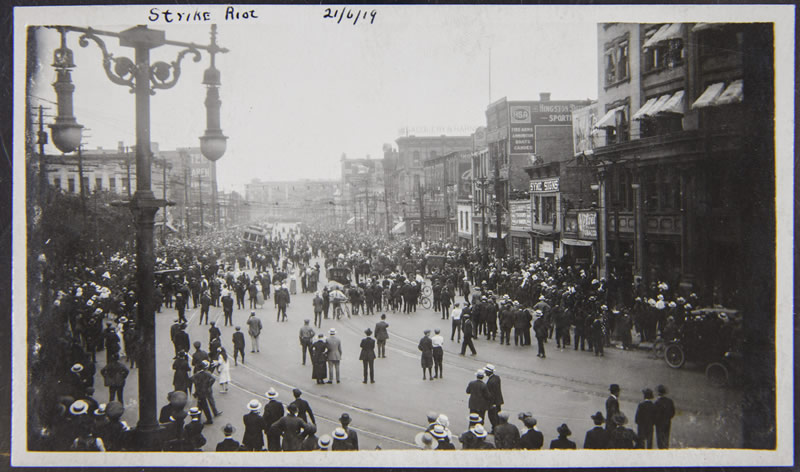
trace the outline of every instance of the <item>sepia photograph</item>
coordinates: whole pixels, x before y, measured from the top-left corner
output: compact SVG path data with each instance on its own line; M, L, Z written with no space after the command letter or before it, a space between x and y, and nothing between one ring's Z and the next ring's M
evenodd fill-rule
M793 301L795 10L793 5L598 6L490 5L164 5L14 7L13 49L12 466L127 466L412 467L785 466L794 462L794 316Z

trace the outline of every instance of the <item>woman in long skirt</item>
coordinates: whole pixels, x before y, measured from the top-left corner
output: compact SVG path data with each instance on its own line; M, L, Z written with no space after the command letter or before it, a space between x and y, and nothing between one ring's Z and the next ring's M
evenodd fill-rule
M311 346L312 374L312 379L315 379L317 384L323 384L327 375L327 344L322 333L318 335L317 341Z
M219 372L219 377L218 379L221 386L221 393L227 393L228 389L228 384L231 380L230 373L230 368L229 359L227 354L224 348L220 348L218 357L216 361L218 366Z
M191 381L189 375L191 368L188 361L188 356L182 349L175 358L172 367L174 371L173 381L174 391L182 391L186 393L191 393Z

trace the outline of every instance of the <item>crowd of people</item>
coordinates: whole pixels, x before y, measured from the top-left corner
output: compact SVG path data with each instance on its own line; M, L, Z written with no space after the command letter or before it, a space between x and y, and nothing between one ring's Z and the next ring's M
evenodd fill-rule
M159 419L165 426L164 450L195 450L205 447L201 429L221 414L213 397L215 383L225 393L230 382L230 363L245 362L245 332L236 325L230 355L222 345L220 329L207 317L211 306L223 308L225 326L233 326L232 308L253 310L245 325L251 352L260 352L258 341L263 325L255 310L272 297L279 322L287 320L287 309L299 283L302 293L313 293L314 327L320 328L323 319L383 313L413 313L422 299L430 295L433 309L451 323L451 340L461 343L461 355L476 354L475 340L480 338L510 346L513 333L514 346L532 346L532 329L539 358L546 359L546 341L555 339L556 348L581 350L601 357L614 340L624 349L634 348L633 331L641 343L677 336L702 300L695 294L659 281L648 286L620 287L614 277L596 279L591 267L572 266L550 260L525 261L515 258L488 258L475 249L451 243L423 243L415 237L391 240L376 236L309 229L268 239L261 245L248 244L233 230L185 239L170 239L158 249L156 264L155 310L175 310L177 317L169 332L175 351L173 389ZM121 252L107 256L99 253L75 262L73 266L48 271L53 302L31 343L32 425L29 448L36 450L102 449L110 451L134 448L124 440L128 428L121 419L126 376L140 361L133 255ZM222 450L261 450L255 430L265 433L267 450L358 449L348 415L342 415L342 427L317 438L312 410L295 389L296 400L285 409L274 405L270 391L264 409L257 399L249 403L241 442L233 438L235 426L225 424ZM524 435L510 422L492 385L498 377L488 365L466 391L470 394L470 428L458 441L464 449L492 447L486 437L494 434L494 447L536 449L544 444L531 414L520 414ZM634 435L626 428L627 416L612 408L591 417L605 433L588 433L584 448L653 447L648 424L655 428L658 447L668 447L670 408L645 406L635 417L640 430ZM340 345L333 327L326 336L314 333L307 319L299 333L304 365L308 355L317 384L339 382ZM383 314L373 331L367 330L360 346L364 383L374 382L374 358L385 357L388 322ZM419 344L423 380L443 378L443 343L447 333L426 331ZM415 439L425 449L452 449L453 439L445 417ZM210 326L207 352L199 340L189 345L187 309L200 307L199 323ZM106 350L106 362L100 372L111 399L104 405L94 400L97 353ZM319 286L322 270L345 269L346 278ZM739 325L735 319L721 319L719 335L734 339ZM550 448L570 448L569 427L563 424ZM653 390L645 389L643 404L652 403ZM196 405L188 409L188 394L197 397ZM665 399L666 389L658 387L659 400ZM491 428L483 425L487 412ZM312 260L323 259L324 267Z

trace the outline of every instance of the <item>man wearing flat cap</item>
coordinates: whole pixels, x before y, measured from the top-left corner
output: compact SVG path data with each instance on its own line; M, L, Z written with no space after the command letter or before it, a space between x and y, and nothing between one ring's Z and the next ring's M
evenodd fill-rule
M426 371L430 380L433 380L432 368L433 366L433 345L430 336L430 330L426 329L423 336L418 344L418 348L421 353L421 365L423 373L423 380L426 380Z
M489 390L483 380L484 376L484 370L480 370L476 372L476 379L471 381L467 386L466 393L470 395L468 405L470 413L476 413L480 416L482 424L486 413L491 401Z
M543 433L536 428L537 421L531 414L526 412L519 415L523 425L527 428L526 432L521 435L519 443L519 447L522 449L531 450L538 450L542 448L543 444Z
M608 440L607 431L602 426L605 420L601 412L599 411L591 416L595 426L586 433L583 449L606 449L608 445Z
M312 345L315 334L314 330L310 325L310 319L305 319L304 324L299 331L299 341L301 346L302 354L302 365L306 365L307 351L310 356L311 345Z
M340 383L339 371L339 367L342 356L341 340L336 335L336 331L334 327L329 330L329 336L326 341L327 347L327 357L329 378L327 382L329 384L333 383L334 375L335 373L336 383Z
M232 437L235 431L234 427L229 423L223 427L223 431L224 437L223 441L219 442L216 447L216 452L232 452L239 451L241 447L240 443Z
M656 407L653 401L653 391L649 387L642 390L644 400L638 404L634 420L638 428L637 434L640 442L645 449L653 449L653 435L656 418Z
M372 333L372 329L368 328L364 332L366 337L361 340L360 346L361 350L359 358L363 364L363 383L367 384L368 374L371 383L374 383L374 361L376 357L375 352L375 339L371 337Z

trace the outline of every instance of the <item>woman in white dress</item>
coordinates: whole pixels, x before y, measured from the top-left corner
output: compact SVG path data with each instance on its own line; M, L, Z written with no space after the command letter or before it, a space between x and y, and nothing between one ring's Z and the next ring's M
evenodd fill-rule
M227 393L228 389L228 384L231 380L230 373L230 365L228 356L224 348L220 348L218 357L216 361L219 371L219 375L218 379L221 386L221 393Z

